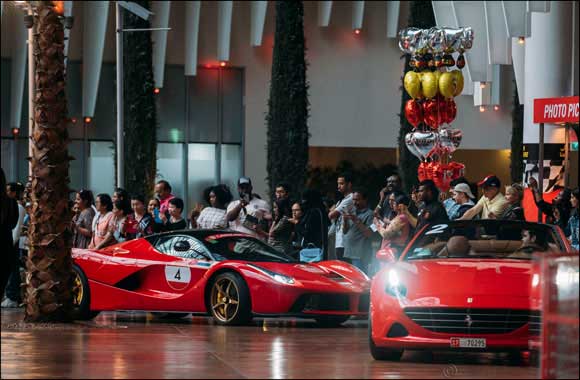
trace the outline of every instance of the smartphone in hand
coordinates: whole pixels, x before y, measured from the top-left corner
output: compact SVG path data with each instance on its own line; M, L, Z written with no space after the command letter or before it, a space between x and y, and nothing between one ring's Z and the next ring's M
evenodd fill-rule
M160 211L159 210L158 208L154 208L154 219L155 223L161 224L163 223L159 216Z

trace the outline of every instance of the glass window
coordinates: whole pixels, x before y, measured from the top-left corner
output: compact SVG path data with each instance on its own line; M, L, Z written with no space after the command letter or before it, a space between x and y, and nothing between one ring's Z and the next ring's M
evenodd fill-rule
M66 92L68 107L68 114L69 118L76 118L77 122L75 124L71 124L69 131L70 138L74 138L83 139L83 126L82 103L82 67L80 62L74 62L68 61L66 72L67 77Z
M83 141L72 141L68 146L69 155L76 158L70 162L69 171L70 182L69 187L74 190L82 189L83 185Z
M219 115L218 72L216 69L210 69L198 68L196 76L186 77L188 80L188 121L190 141L197 142L217 142L218 138Z
M111 64L103 64L102 66L95 110L95 116L92 122L88 125L87 134L89 139L110 140L116 138L116 102L115 73L115 65Z
M164 85L158 96L158 112L157 117L159 125L157 132L157 137L158 141L165 141L175 143L185 141L185 94L184 71L183 66L167 65L165 68L165 74Z
M3 138L1 142L1 152L2 168L5 174L7 182L12 182L16 180L15 175L13 171L13 159L12 155L13 149L14 144L12 139L5 139Z
M244 116L243 113L243 73L242 69L222 69L221 93L222 97L222 126L223 128L222 143L242 143L243 125Z
M162 143L158 143L157 148L157 181L162 179L168 181L172 187L172 193L183 199L184 197L183 160L183 144ZM186 210L184 210L184 217L186 214Z
M220 260L241 260L250 261L273 262L296 262L293 258L254 238L234 234L229 235L215 236L208 236L204 239L213 256Z
M188 195L190 208L197 202L203 202L203 191L206 187L217 184L216 171L216 144L189 144L188 159L188 177L189 181L188 186L189 193Z
M221 182L229 186L232 191L236 192L237 185L237 181L242 174L242 152L241 145L225 144L221 144Z
M102 193L112 194L114 188L115 182L114 151L112 141L91 141L89 144L89 152L87 166L87 188L92 190L95 195Z
M206 247L198 240L188 235L170 235L161 237L155 242L155 247L159 252L176 257L203 260L210 260L210 256Z

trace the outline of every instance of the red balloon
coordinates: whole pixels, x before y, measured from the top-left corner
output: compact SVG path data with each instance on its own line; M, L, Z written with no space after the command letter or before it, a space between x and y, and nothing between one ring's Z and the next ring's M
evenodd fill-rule
M411 125L415 128L423 121L423 111L420 103L413 99L411 99L406 102L405 109L405 114L406 118Z
M439 164L434 168L433 173L433 180L437 188L442 191L448 191L450 187L450 183L452 179L453 172L447 164L436 163Z
M446 104L444 98L438 95L436 98L427 100L424 102L423 106L424 122L430 127L435 130L446 120Z
M420 182L425 181L423 180L429 179L429 171L427 167L428 164L426 162L422 162L419 164L418 171L418 178Z
M452 123L455 119L457 114L457 109L456 104L453 98L450 98L445 100L445 118L444 122L448 124Z

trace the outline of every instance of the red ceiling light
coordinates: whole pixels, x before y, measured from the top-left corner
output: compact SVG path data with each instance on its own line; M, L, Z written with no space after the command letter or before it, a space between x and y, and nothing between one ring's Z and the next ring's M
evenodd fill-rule
M355 34L358 35L362 32L361 31L359 28L356 28L354 31Z
M222 61L219 63L220 67L225 67L227 65L226 61Z
M153 91L155 95L159 94L160 93L160 89L158 88L154 88L154 91Z
M78 120L76 119L78 118L73 117L72 119L71 117L71 122L74 124L76 124Z
M210 64L205 64L205 68L209 68L208 69L212 68L212 65Z
M499 105L494 105L493 109L495 110L493 111L499 111L500 108Z
M15 135L15 137L19 135L20 131L20 129L18 128L12 128L12 133L14 137Z
M480 112L485 112L485 107L484 106L480 106L479 109Z
M92 122L92 118L90 117L86 117L85 116L84 121L86 124L90 124Z

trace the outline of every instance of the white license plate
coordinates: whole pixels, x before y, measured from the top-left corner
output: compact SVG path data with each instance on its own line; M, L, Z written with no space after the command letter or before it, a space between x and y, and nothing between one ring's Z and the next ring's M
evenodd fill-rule
M451 348L486 348L486 338L462 338L454 337L450 339L450 344Z

